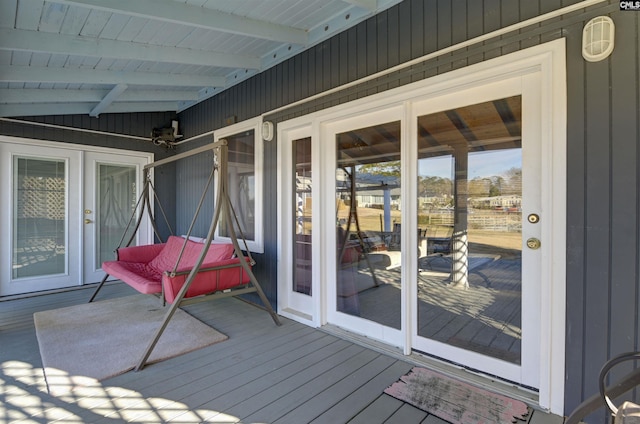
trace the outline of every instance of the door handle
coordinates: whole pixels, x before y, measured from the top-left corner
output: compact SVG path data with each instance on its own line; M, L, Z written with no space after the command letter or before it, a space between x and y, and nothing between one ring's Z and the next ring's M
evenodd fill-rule
M85 219L84 222L85 224L89 224L94 222L90 219Z
M540 248L541 246L541 242L539 239L535 238L529 238L526 242L526 244L529 249L536 250Z

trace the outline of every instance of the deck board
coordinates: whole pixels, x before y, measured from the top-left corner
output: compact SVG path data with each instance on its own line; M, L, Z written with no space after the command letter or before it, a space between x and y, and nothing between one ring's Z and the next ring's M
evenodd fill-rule
M127 422L188 422L341 423L420 423L443 424L442 420L385 394L383 390L412 368L414 363L384 354L335 334L311 328L284 318L282 327L275 326L267 312L243 301L231 298L191 305L184 308L188 313L229 336L229 340L145 367L141 372L130 372L103 381L98 387L83 388L64 396L53 397L42 391L45 385L33 320L34 312L85 303L93 290L80 289L0 302L0 362L2 369L0 376L0 422L79 422L104 423ZM112 282L104 287L97 301L135 294L127 285ZM559 424L558 418L535 411L530 424Z
M388 419L384 420L385 424L394 424L415 423L419 423L423 421L429 414L423 411L408 404L401 402L401 405ZM388 395L383 395L383 397L387 397L396 400Z
M375 400L362 410L349 421L349 424L367 424L382 420L389 423L389 419L405 404L403 402L388 395L382 394L375 399ZM400 421L404 423L408 421ZM411 422L416 422L415 419Z

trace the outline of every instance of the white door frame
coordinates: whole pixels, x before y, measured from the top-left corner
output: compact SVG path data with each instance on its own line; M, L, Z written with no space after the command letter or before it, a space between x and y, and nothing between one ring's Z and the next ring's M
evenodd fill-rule
M6 207L0 209L0 295L11 295L43 290L48 290L70 285L69 281L81 281L81 263L79 254L81 239L80 215L71 214L72 209L78 209L80 204L81 182L81 152L64 149L56 149L49 145L27 143L22 139L12 138L0 136L0 197L6 201ZM61 273L32 276L14 279L12 273L14 216L15 210L14 206L15 198L13 183L14 179L14 160L16 156L46 160L56 160L63 161L65 165L65 202L64 206L65 226L64 247L65 245L64 269Z
M312 152L311 156L313 173L319 168L320 153L317 138L314 134L314 125L305 125L298 127L289 127L280 131L278 138L278 175L277 208L278 223L277 238L278 258L289 258L285 260L280 260L278 268L279 281L285 282L278 285L278 313L293 320L315 327L320 326L319 314L320 306L319 302L321 286L318 272L313 272L312 279L311 295L298 293L293 290L293 275L292 260L295 247L293 243L294 232L291 224L293 220L292 212L295 207L292 196L295 185L295 176L293 172L293 163L292 150L294 141L308 137L312 140L311 148ZM312 264L320 264L320 234L316 231L312 232ZM312 225L314 225L320 215L318 202L312 202ZM319 188L314 179L311 198L319 199ZM314 269L320 265L314 265Z
M549 208L543 212L547 224L540 227L540 237L546 248L541 254L542 264L539 280L540 345L538 350L540 375L538 403L540 407L561 415L564 409L566 250L566 72L565 39L553 41L433 77L278 124L278 138L282 139L285 130L306 125L312 125L312 144L327 143L320 130L328 123L400 104L405 104L405 118L403 122L403 139L410 133L409 118L413 102L442 96L465 88L478 87L514 77L532 76L539 79L541 139L543 166L539 181L542 204ZM403 263L408 269L403 272L403 349L407 355L411 352L414 307L412 301L416 297L410 282L415 280L415 273L409 263ZM311 322L327 324L328 291L323 283L318 292L317 306L312 311L296 311L312 315ZM335 192L326 181L334 178L335 162L328 167L324 152L330 150L325 147L321 156L325 164L317 169L322 173L332 171L330 177L314 178L314 184L319 184L322 198L333 199ZM335 238L333 211L329 214L328 210L323 210L317 232L326 236L319 245L323 249ZM411 209L410 197L415 191L415 183L409 179L416 174L414 169L403 176L402 190L403 200L409 203L405 210ZM326 262L314 267L314 278L325 282L334 256L325 254ZM403 238L403 250L409 252L418 245L412 232ZM402 160L411 162L410 152L403 143ZM288 222L289 216L285 213L279 215L281 222ZM290 262L288 257L278 256L281 263ZM280 278L281 284L288 286L290 282ZM531 236L523 230L523 239ZM289 153L281 150L280 158ZM523 115L536 112L523 110ZM409 261L410 253L403 256ZM290 239L283 239L282 243L288 243ZM318 216L314 209L314 218Z
M81 216L81 220L88 219L90 223L83 223L83 274L82 280L85 284L101 281L104 275L101 267L96 268L98 249L96 237L98 206L96 197L97 179L97 165L104 164L125 166L126 165L135 167L136 185L137 189L136 198L138 200L144 184L143 177L143 167L154 159L151 154L121 150L116 152L112 151L82 150L84 183L81 207L83 212L92 211ZM146 211L141 224L136 233L135 243L138 245L152 243L153 237L152 227L150 224L148 211ZM153 177L153 169L151 169L150 177ZM135 221L130 225L135 226ZM124 244L129 240L123 240ZM151 205L153 209L153 201Z
M364 111L335 119L326 120L321 123L320 134L320 139L324 147L321 159L320 178L323 189L320 202L323 207L320 215L324 229L320 231L325 237L322 250L324 261L321 266L328 271L323 279L325 283L325 322L346 328L353 332L378 340L393 346L403 348L405 343L402 330L393 328L343 312L338 311L337 302L338 295L337 289L336 226L336 207L335 203L336 189L336 134L347 131L372 125L397 121L403 122L405 106L402 102ZM405 149L407 135L402 127L401 138L401 151ZM402 292L406 289L406 266L402 270ZM401 295L401 314L406 311L405 298ZM412 253L402 255L404 259ZM403 184L406 179L403 175Z

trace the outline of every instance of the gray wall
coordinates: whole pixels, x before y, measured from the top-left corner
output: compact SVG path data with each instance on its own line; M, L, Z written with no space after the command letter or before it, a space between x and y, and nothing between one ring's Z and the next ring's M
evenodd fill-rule
M56 126L47 127L22 123L17 123L0 120L0 135L54 141L83 145L87 145L154 153L155 161L173 154L173 152L153 144L150 140L150 135L153 128L162 127L170 127L172 120L176 119L176 112L154 112L152 113L137 113L103 114L96 118L85 115L66 115L43 117L20 117L15 120L26 121ZM165 210L170 226L175 230L176 226L175 217L175 163L155 169L155 186L159 192L159 197ZM73 128L144 137L149 137L149 141L131 139L103 134L98 134L62 129L58 127ZM164 239L169 234L169 230L159 215L158 224L160 233Z
M638 245L640 241L638 222L639 142L639 12L620 12L618 2L610 1L503 36L317 100L266 117L275 123L484 60L562 37L567 39L568 114L568 197L566 414L570 413L583 399L597 392L597 378L600 367L609 358L621 352L638 349L639 335ZM225 118L234 115L241 121L476 36L573 4L578 1L532 0L408 0L180 114L181 125L188 136L223 127ZM580 54L582 28L588 19L602 14L612 16L616 25L616 48L610 59L597 63L585 63ZM276 301L276 196L265 195L264 199L266 251L259 257L258 271L269 297ZM265 143L265 191L272 194L276 189L276 142ZM601 411L587 418L588 422L603 422L605 414ZM180 179L189 172L186 167L178 171Z

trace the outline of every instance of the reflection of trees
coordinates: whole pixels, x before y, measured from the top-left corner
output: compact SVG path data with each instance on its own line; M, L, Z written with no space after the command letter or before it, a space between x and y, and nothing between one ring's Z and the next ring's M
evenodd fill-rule
M515 194L520 195L522 192L522 169L513 167L508 170L504 173L505 180L505 184L504 190L502 194L505 195Z
M401 174L401 161L391 161L387 162L373 163L361 165L357 168L358 173L378 175L395 176L399 177Z
M423 177L419 177L418 190L418 195L422 197L442 197L451 196L453 191L453 183L451 179L434 176L429 176Z
M522 192L522 169L513 167L506 171L501 175L496 175L489 177L477 177L469 181L469 197L492 197L508 195L520 195Z

